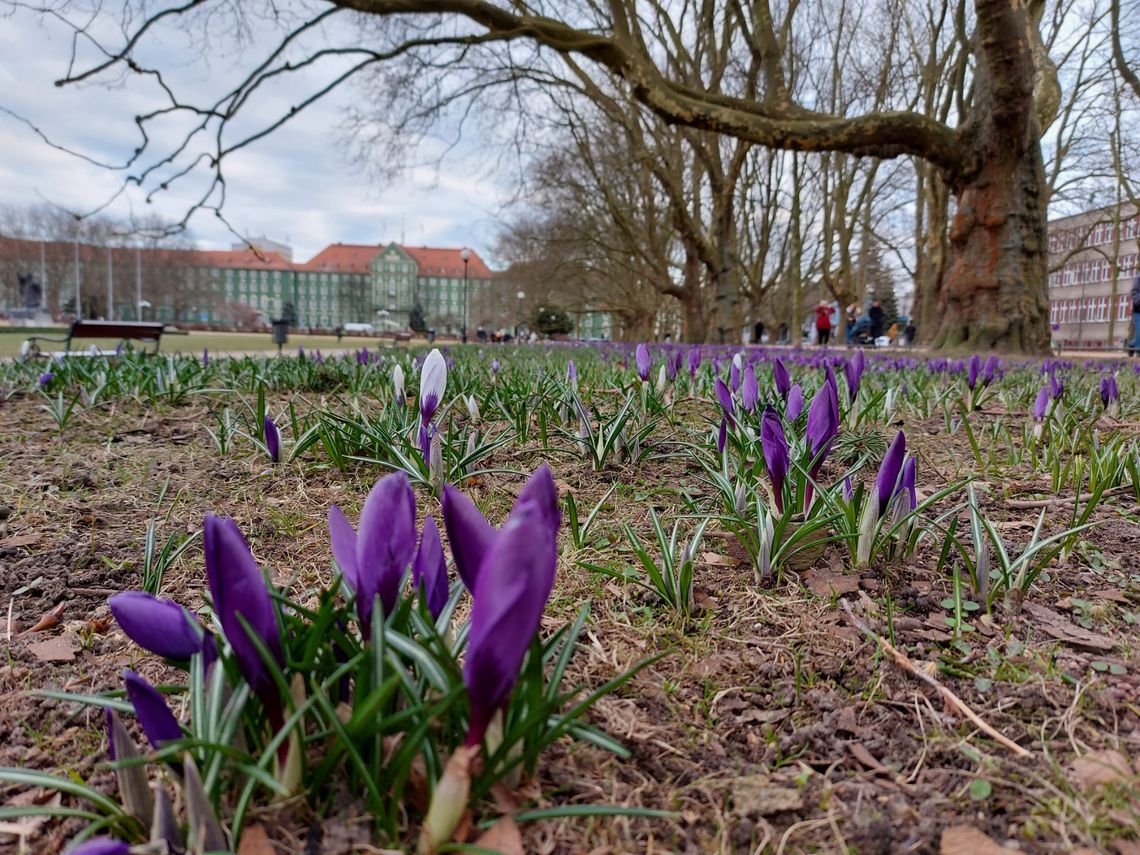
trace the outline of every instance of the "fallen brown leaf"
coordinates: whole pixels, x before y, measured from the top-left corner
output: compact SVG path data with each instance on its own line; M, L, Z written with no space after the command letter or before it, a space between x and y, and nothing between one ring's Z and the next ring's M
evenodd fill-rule
M699 557L700 561L711 566L721 566L730 567L735 566L737 562L733 558L713 552L700 552Z
M950 826L943 831L940 844L940 855L1008 855L1011 851L999 845L992 839L977 829L970 826Z
M30 644L27 649L38 660L42 662L69 662L74 661L77 648L69 636L61 636Z
M0 548L5 547L30 546L39 542L41 535L37 533L28 533L30 534L15 535L0 539Z
M1107 636L1089 631L1072 623L1067 618L1037 603L1025 602L1022 609L1034 620L1035 624L1047 634L1069 645L1104 652L1112 651L1116 646L1116 642Z
M741 817L756 816L766 816L785 811L799 810L805 805L801 788L786 785L783 781L764 775L748 775L735 779L732 786L733 813Z
M1129 779L1133 776L1127 756L1118 751L1109 748L1108 750L1092 751L1074 760L1071 767L1073 780L1082 789L1091 789L1103 784Z
M824 568L811 568L805 572L804 579L809 589L815 595L821 597L829 597L842 594L853 593L859 589L859 580L858 576L836 573Z
M524 851L521 835L515 821L509 816L503 816L474 842L476 847L500 853L504 855L523 855Z
M237 851L238 855L277 855L276 850L269 838L263 826L258 823L247 827L243 830Z

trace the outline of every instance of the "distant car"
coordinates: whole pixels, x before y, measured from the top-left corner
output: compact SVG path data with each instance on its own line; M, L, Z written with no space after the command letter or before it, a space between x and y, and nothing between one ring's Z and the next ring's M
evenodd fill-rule
M343 323L343 328L346 333L361 333L370 335L375 333L373 324L368 323Z

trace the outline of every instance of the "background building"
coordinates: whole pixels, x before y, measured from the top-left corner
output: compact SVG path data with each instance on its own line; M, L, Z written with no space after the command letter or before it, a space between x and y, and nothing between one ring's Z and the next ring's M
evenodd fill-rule
M1130 291L1132 279L1137 271L1137 258L1140 251L1140 217L1133 206L1087 212L1054 220L1049 223L1049 279L1050 319L1053 329L1053 345L1060 348L1121 349L1128 336L1131 319Z

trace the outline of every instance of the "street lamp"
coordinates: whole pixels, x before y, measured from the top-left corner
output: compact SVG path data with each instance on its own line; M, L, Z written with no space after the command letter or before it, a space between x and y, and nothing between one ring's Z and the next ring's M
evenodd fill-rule
M460 253L464 267L464 310L462 334L462 342L467 344L468 338L469 314L468 271L468 267L470 256L470 250L464 246Z
M518 304L516 319L515 336L516 340L519 338L522 315L522 304L525 297L525 291L519 290L516 295Z

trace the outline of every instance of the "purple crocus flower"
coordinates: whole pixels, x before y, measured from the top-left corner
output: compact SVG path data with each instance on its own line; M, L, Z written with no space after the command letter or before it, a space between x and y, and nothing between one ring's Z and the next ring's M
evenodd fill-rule
M664 365L667 379L671 382L675 381L680 363L680 353L679 351L673 356L667 356Z
M701 363L701 355L699 347L694 347L689 350L687 359L689 372L691 378L694 377Z
M266 447L271 458L274 463L279 462L280 448L280 436L278 428L270 416L267 413L264 419L263 428Z
M999 365L998 360L996 355L991 354L986 360L982 369L980 378L984 386L990 385L996 378Z
M209 358L208 347L203 347L202 360L203 367L208 367L209 363Z
M766 466L774 489L775 501L778 511L783 514L783 487L789 468L789 452L787 442L779 416L774 408L767 406L764 412L761 425L761 444Z
M800 384L796 383L791 388L787 396L785 410L785 418L789 423L795 421L802 412L804 403L803 391Z
M900 478L906 455L906 444L904 432L899 431L884 457L876 481L876 487L878 502L878 514L881 518L900 489Z
M753 365L749 364L744 370L744 374L741 389L741 402L744 409L750 413L754 411L757 405L759 398L759 393L758 382Z
M432 419L443 397L446 388L447 372L447 363L438 349L433 349L425 359L420 374L420 392L419 402L422 424L426 426Z
M740 354L736 353L732 358L730 366L730 384L732 392L737 393L740 388L742 376L742 362Z
M854 401L858 393L861 379L865 369L865 357L862 349L857 349L854 355L844 363L844 368L849 397L850 401Z
M1055 372L1049 372L1049 381L1050 395L1055 400L1059 399L1063 396L1064 388L1064 382L1063 378L1059 378Z
M967 377L967 385L970 390L974 390L981 370L981 361L979 356L976 354L971 357L968 368Z
M845 503L850 504L854 496L854 489L849 475L844 480L842 486L842 498Z
M1039 391L1034 404L1033 411L1033 418L1037 421L1041 422L1045 418L1050 400L1049 388L1043 385Z
M126 843L107 836L92 838L69 850L67 855L129 855L130 846Z
M543 467L531 479L502 528L495 536L480 563L475 585L464 673L471 709L466 746L479 745L493 716L507 701L531 641L538 630L543 612L553 586L557 562L557 495L549 469Z
M124 632L132 641L152 653L173 660L188 660L192 655L204 651L206 635L199 622L186 608L169 599L161 599L142 591L126 591L109 597L108 604L115 619Z
M51 383L55 379L55 374L51 372L43 372L38 379L38 386L41 388L45 387Z
M281 663L284 657L276 612L263 575L236 523L231 519L207 514L204 521L203 547L208 581L214 608L226 638L234 651L241 673L256 693L261 694L272 686L272 681L257 649L242 623L242 619L261 640L276 660Z
M721 378L717 377L715 383L715 389L718 401L722 409L725 418L731 422L735 416L733 397L728 387Z
M813 461L818 458L821 462L829 450L838 432L838 418L836 410L835 391L832 385L825 381L816 392L809 407L806 434L810 456Z
M474 590L481 559L488 550L496 532L468 496L453 486L445 484L443 488L442 506L443 518L451 550L459 576L469 591Z
M374 601L378 595L383 615L391 614L396 605L405 572L416 553L415 498L406 473L399 471L384 477L370 491L360 515L359 530L355 531L337 505L330 506L328 517L332 551L347 584L354 593L363 634L368 638Z
M1119 399L1119 393L1114 374L1108 374L1101 379L1099 390L1103 405L1107 408L1110 403Z
M727 443L727 429L728 425L726 417L721 417L717 437L717 445L718 453L723 454Z
M134 708L136 716L151 746L157 751L164 742L181 739L183 735L180 725L160 692L134 671L127 669L122 674L128 698Z
M419 547L413 565L413 582L433 619L437 619L447 602L449 592L446 565L436 522L430 515L425 521Z
M774 381L777 391L783 399L787 400L791 387L791 383L789 374L786 367L781 359L775 358L773 365L773 375Z
M492 360L491 367L493 377L497 377L501 367L500 361L496 358Z
M639 343L635 350L635 360L637 373L642 382L648 382L651 365L650 355L647 346L643 343Z
M683 363L683 352L678 348L674 353L672 362L673 364L672 370L670 376L670 380L675 380L676 376L680 373Z

